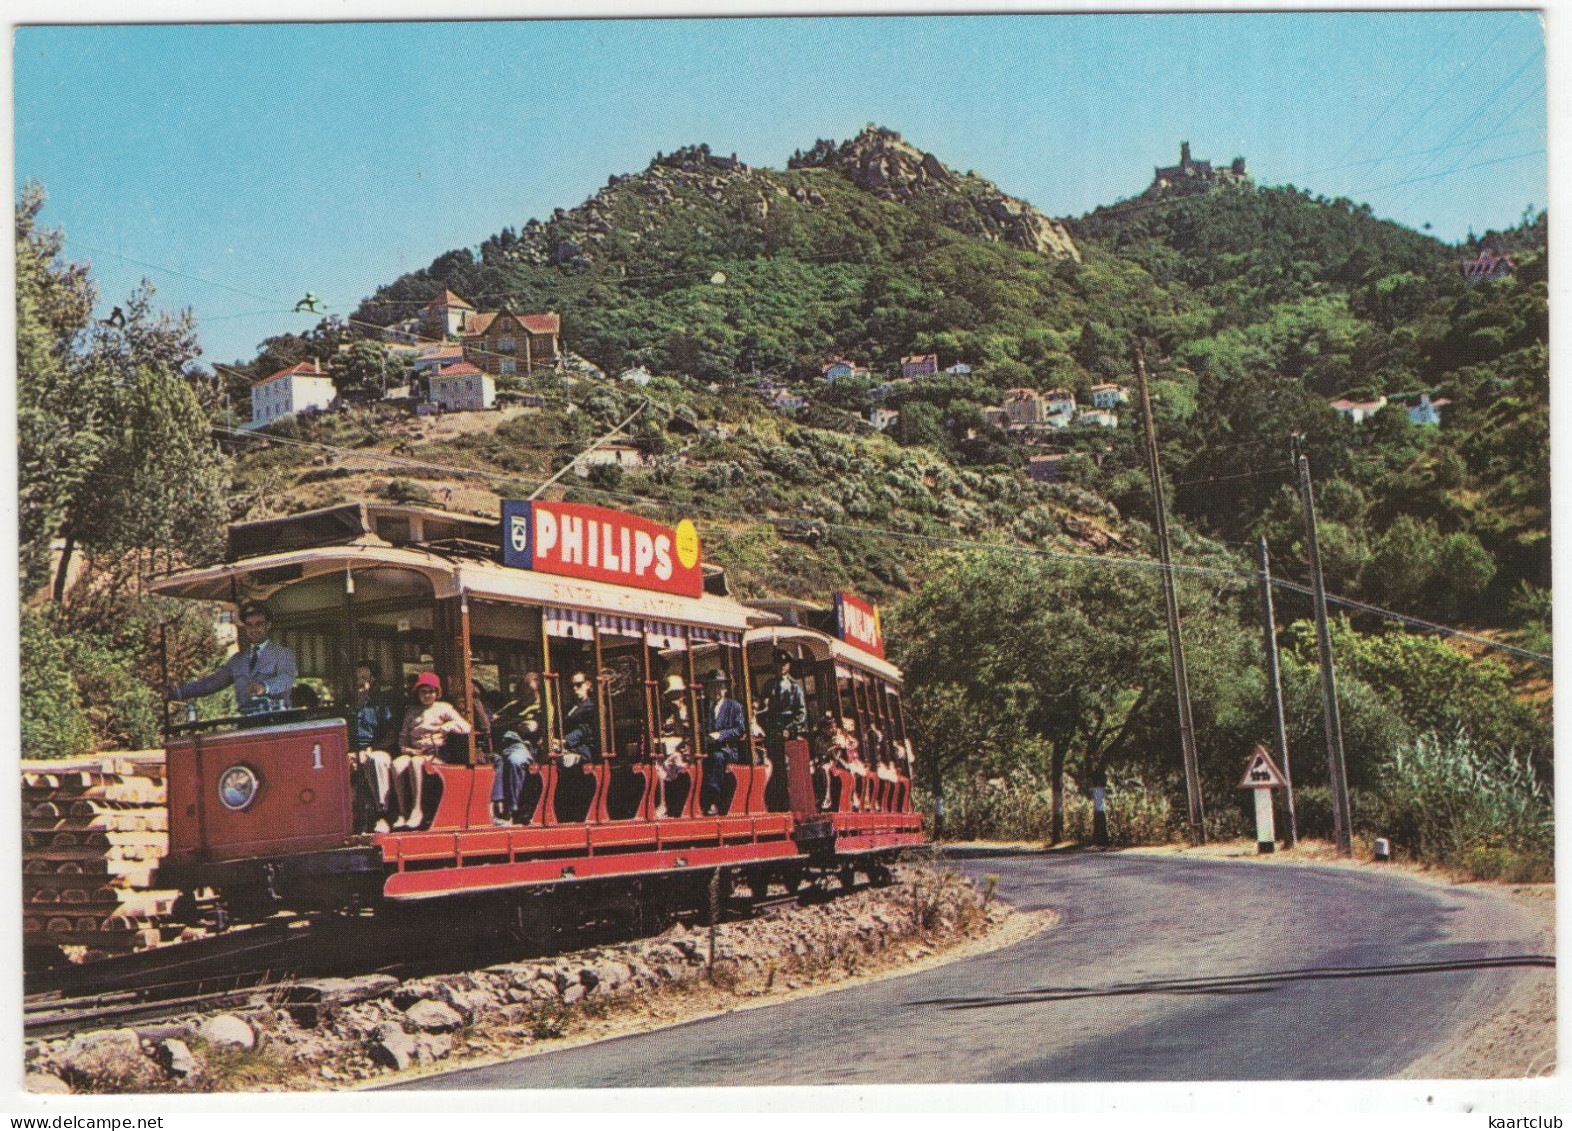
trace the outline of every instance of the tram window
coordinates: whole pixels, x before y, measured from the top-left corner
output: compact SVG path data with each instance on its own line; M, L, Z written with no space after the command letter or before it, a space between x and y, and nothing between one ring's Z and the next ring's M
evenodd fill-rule
M647 649L643 637L624 636L603 632L601 636L601 688L604 696L603 717L609 716L610 730L609 750L618 757L635 750L641 756L646 754L650 729L646 689Z
M470 606L471 675L476 694L494 712L513 700L527 696L526 675L542 670L542 657L539 609L532 606L475 601Z

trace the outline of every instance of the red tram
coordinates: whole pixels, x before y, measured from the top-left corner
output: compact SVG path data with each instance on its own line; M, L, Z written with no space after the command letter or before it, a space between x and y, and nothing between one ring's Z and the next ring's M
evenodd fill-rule
M882 877L893 854L924 841L910 795L910 748L901 711L899 671L883 659L876 613L851 597L837 598L837 615L794 601L739 602L728 595L724 571L703 561L691 522L672 529L604 508L545 502L509 503L498 521L417 507L356 503L231 527L224 564L174 574L154 584L165 595L220 602L265 599L274 616L273 639L290 648L317 707L170 727L166 745L170 843L156 885L183 891L183 913L238 923L289 910L352 909L475 895L596 892L610 881L638 880L638 892L722 872L746 879L755 892L826 869ZM403 688L421 672L436 672L456 710L470 721L488 696L506 695L532 672L542 679L548 747L562 745L567 674L593 672L600 756L573 767L547 756L529 768L530 798L518 824L493 823L493 754L484 727L459 741L457 754L425 769L425 815L420 826L373 833L357 815L348 710L356 664L367 658ZM784 743L784 765L772 763L753 718L752 699L778 651L793 655L811 720L839 724L870 756L860 772L815 761L805 738ZM701 750L699 675L714 668L726 673L751 725L713 815L701 810L699 760L675 769L666 755L676 745ZM659 716L663 701L686 697L688 733L674 735Z

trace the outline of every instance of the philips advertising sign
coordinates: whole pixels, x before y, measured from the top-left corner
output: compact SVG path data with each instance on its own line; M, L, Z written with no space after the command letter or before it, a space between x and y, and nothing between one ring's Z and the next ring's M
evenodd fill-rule
M850 594L842 592L835 595L835 606L837 633L840 639L881 659L885 656L881 620L878 608L869 604Z
M703 582L698 533L691 521L684 519L673 529L633 515L595 506L557 502L505 500L502 504L502 541L505 566L692 597L702 596Z

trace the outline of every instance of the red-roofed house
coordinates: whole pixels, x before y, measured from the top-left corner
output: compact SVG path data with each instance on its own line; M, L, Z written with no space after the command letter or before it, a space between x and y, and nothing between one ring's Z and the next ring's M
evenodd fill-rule
M1345 416L1357 425L1387 405L1387 399L1384 395L1374 400L1357 402L1342 398L1330 402L1330 407Z
M279 371L255 382L251 388L251 405L252 415L249 427L257 428L288 415L324 409L336 399L336 390L331 379L321 370L316 358Z
M450 290L444 290L422 309L420 317L422 331L425 336L433 338L444 338L462 334L467 319L476 309Z
M412 363L417 373L434 374L446 366L465 360L463 345L453 342L435 342L423 344L417 347Z
M494 376L529 375L538 369L553 367L560 361L560 317L557 313L517 315L505 308L498 311L474 315L465 325L464 345L466 359Z
M468 361L461 361L443 367L430 378L430 400L446 411L482 411L493 407L496 395L495 381L491 375Z
M904 356L901 360L901 378L914 378L937 375L939 371L938 358L937 354Z

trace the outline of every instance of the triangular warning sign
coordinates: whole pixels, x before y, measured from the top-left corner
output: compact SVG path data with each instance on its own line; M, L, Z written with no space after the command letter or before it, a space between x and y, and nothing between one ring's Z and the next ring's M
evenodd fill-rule
M1245 772L1239 784L1240 789L1285 788L1287 783L1283 775L1273 761L1265 748L1259 745L1253 750Z

